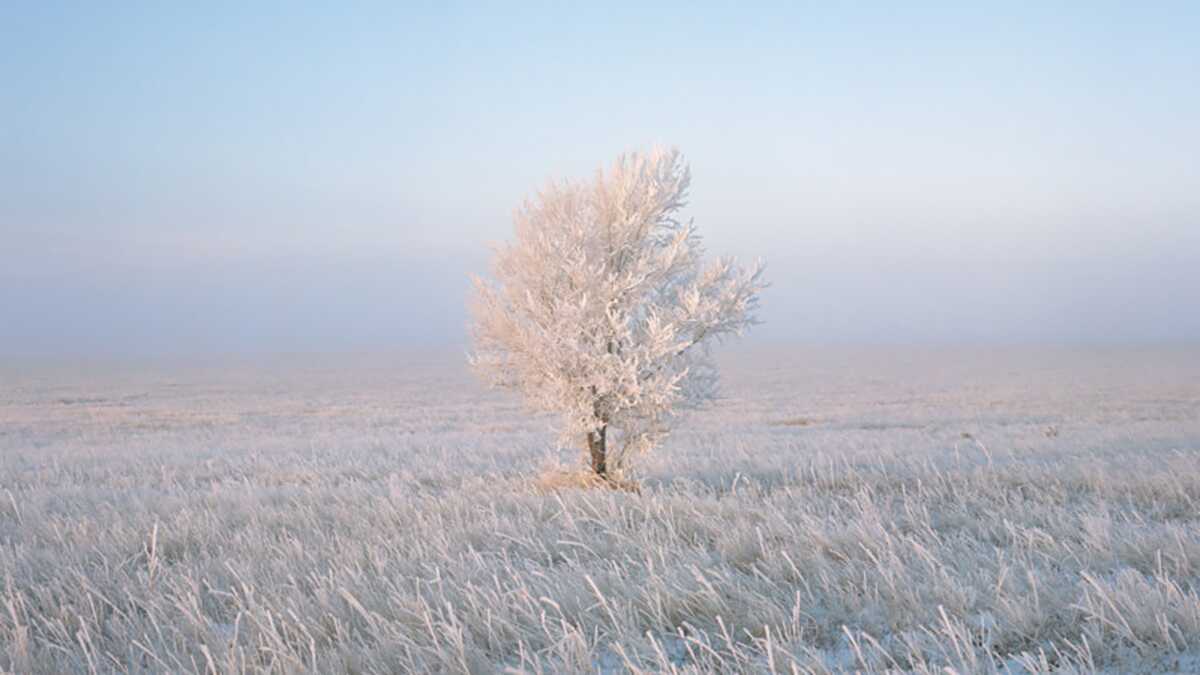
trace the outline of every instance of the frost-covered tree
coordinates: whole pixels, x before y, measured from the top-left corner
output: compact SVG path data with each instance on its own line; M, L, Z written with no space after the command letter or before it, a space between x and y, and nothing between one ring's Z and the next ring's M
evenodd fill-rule
M727 258L704 264L701 241L691 220L681 221L691 173L676 149L654 149L648 153L624 155L592 181L553 183L515 212L515 241L496 249L493 283L475 278L473 367L493 384L518 389L536 409L562 413L562 442L583 439L593 471L604 479L627 468L628 460L652 447L662 438L675 411L713 398L717 377L709 351L710 341L741 332L756 322L753 314L761 288L761 263L746 271Z

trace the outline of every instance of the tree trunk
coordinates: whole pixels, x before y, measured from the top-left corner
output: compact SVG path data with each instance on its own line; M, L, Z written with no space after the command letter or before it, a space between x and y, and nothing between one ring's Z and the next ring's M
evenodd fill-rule
M601 426L598 431L589 432L587 436L588 448L590 455L592 470L601 478L607 480L606 451L606 446L607 426Z

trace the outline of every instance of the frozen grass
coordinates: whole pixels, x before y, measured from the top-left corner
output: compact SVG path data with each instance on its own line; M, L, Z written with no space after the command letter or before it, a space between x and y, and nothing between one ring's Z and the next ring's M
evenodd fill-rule
M645 461L640 493L539 485L545 463L576 461L574 452L548 458L546 420L523 415L516 400L479 390L454 359L426 354L349 360L94 369L9 365L0 375L0 669L16 672L586 672L591 671L822 672L852 669L928 672L1199 672L1200 661L1200 350L764 350L727 359L725 399L689 419L661 452Z

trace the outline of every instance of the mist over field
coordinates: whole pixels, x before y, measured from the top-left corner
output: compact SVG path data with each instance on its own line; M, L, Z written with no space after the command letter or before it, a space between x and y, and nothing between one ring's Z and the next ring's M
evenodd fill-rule
M686 152L695 178L688 209L714 253L766 258L775 286L763 302L761 339L823 343L1195 342L1200 339L1200 161L1200 89L1192 85L1200 65L1200 11L1194 1L1079 9L1068 5L782 6L569 6L369 3L350 13L331 8L80 6L16 2L0 11L9 39L0 41L0 110L0 354L17 356L166 355L360 350L465 342L467 275L486 272L489 245L510 238L512 209L551 180L586 177L618 153L665 142Z

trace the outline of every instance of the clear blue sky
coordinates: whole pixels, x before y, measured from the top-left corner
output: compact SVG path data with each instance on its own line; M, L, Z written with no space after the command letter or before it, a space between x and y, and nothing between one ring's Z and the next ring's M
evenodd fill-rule
M328 349L462 343L467 273L485 270L487 243L508 237L512 207L551 176L584 176L620 152L658 142L678 145L693 163L693 214L712 251L767 258L771 281L759 339L835 342L1200 340L1200 3L1025 3L788 5L526 5L222 3L87 3L8 2L0 11L0 354L139 354Z

